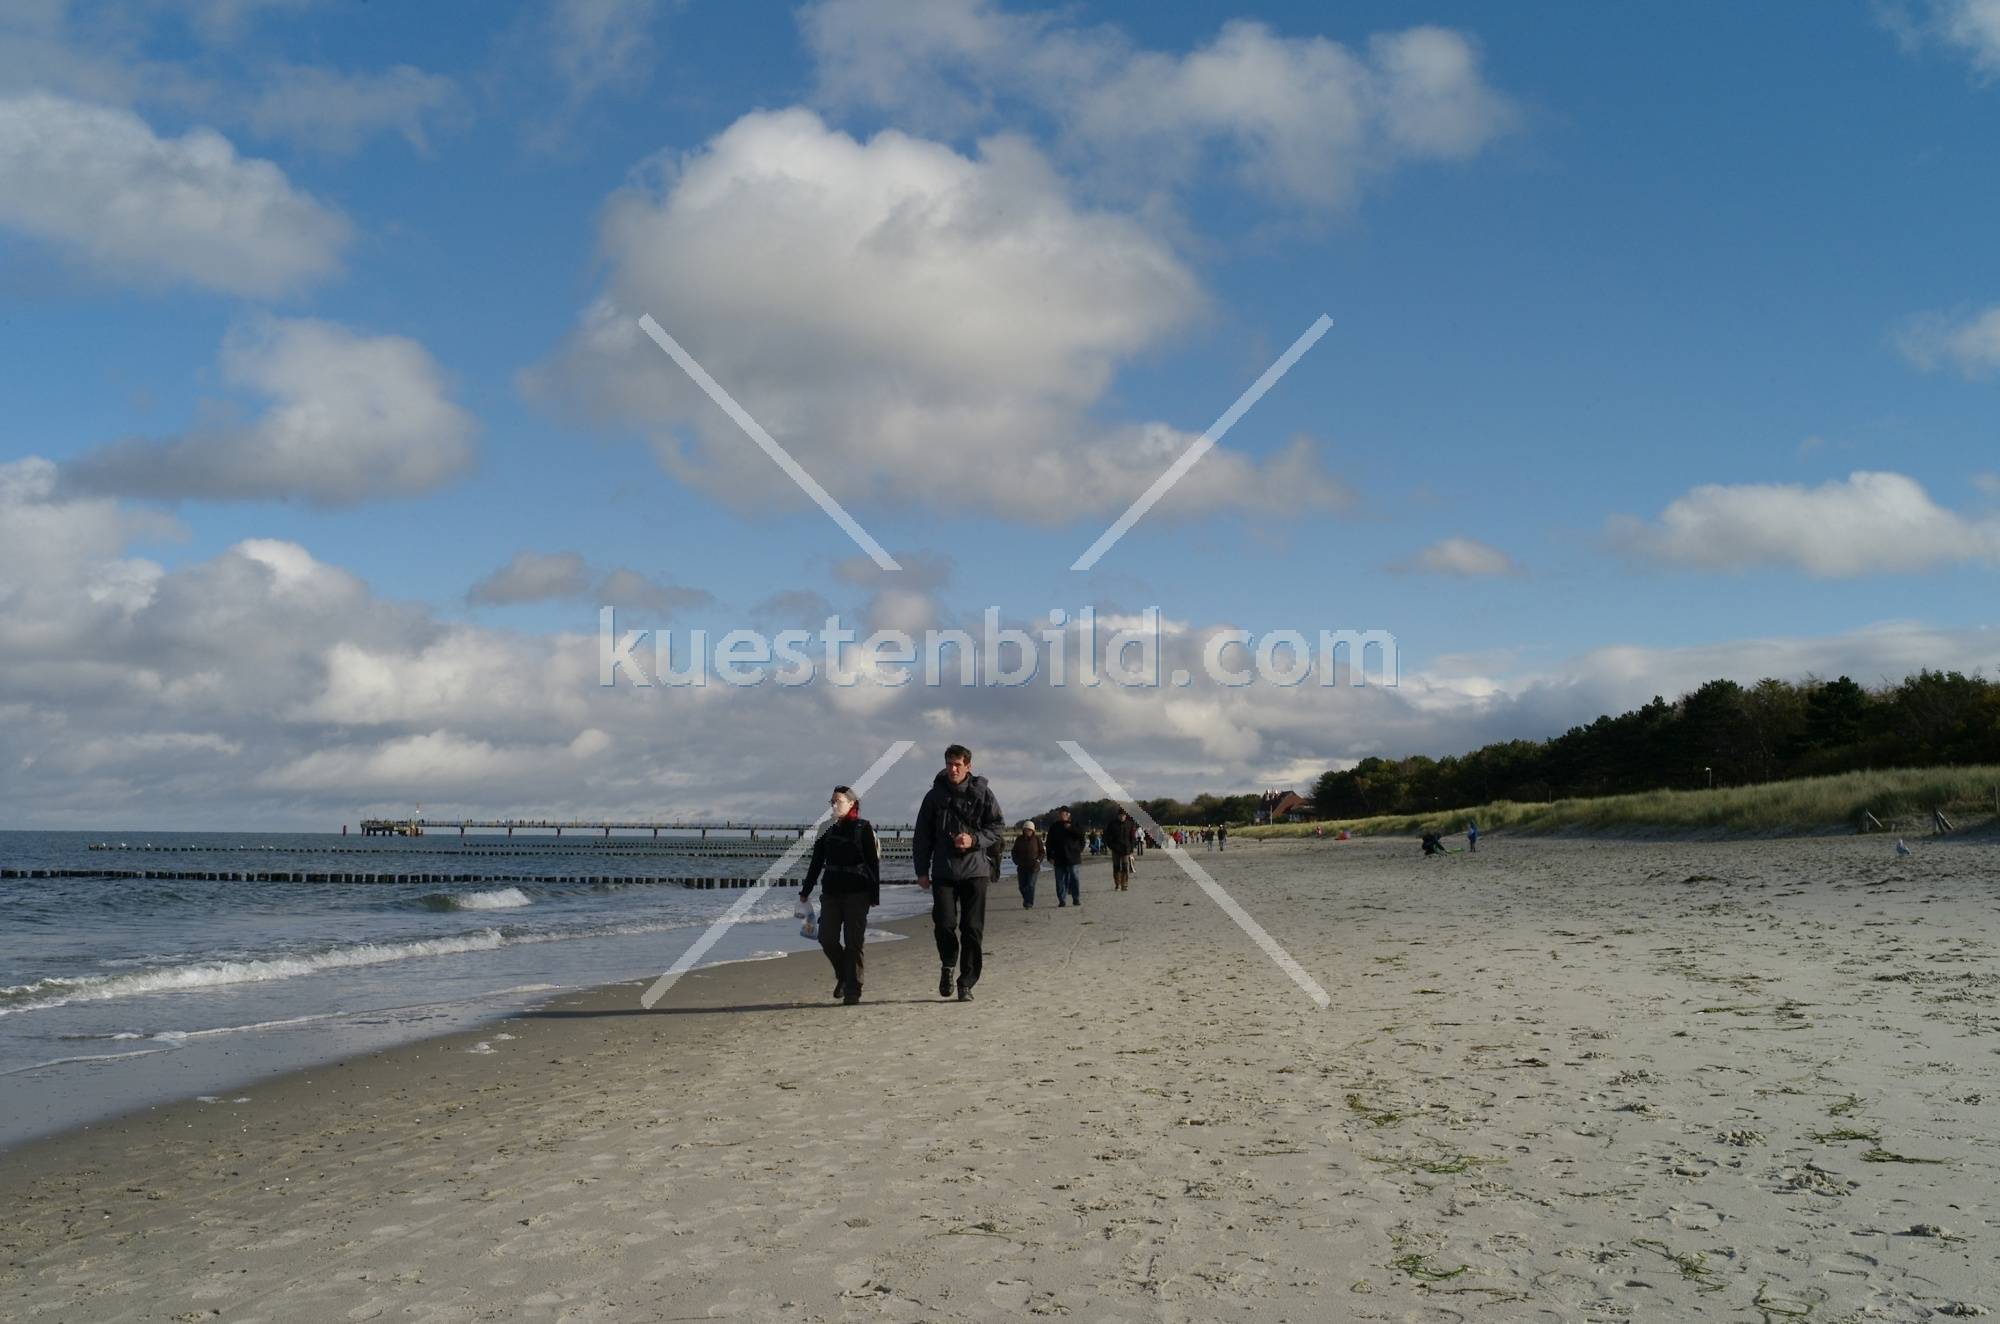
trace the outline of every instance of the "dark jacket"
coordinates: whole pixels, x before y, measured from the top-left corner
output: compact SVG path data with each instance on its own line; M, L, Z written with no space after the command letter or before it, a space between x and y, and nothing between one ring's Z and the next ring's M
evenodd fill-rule
M1134 852L1137 830L1137 823L1128 817L1124 819L1115 819L1108 823L1104 829L1104 838L1108 851L1115 856L1129 856Z
M999 806L984 777L968 774L963 784L953 786L947 773L940 770L919 809L913 839L913 868L919 877L955 882L972 880L990 872L988 854L1002 839L1005 821ZM960 831L971 834L973 841L970 850L960 851L953 840Z
M872 827L865 818L849 817L837 821L826 829L815 842L800 895L809 896L815 885L823 880L827 895L867 894L870 905L880 905L880 845Z
M1017 837L1011 852L1012 859L1018 871L1024 871L1031 868L1038 868L1044 857L1044 846L1040 834L1023 831Z
M1080 862L1085 848L1085 839L1083 831L1073 823L1067 824L1058 821L1050 823L1046 836L1047 857L1053 866L1073 866Z

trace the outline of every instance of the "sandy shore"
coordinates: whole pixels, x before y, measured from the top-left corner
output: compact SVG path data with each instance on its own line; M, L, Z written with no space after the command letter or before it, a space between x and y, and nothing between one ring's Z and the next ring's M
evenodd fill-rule
M244 1090L248 1103L184 1104L29 1147L0 1161L0 1318L30 1320L1014 1320L1030 1314L1096 1320L1920 1320L2000 1309L2000 970L2000 846L1932 846L1899 861L1881 839L1685 845L1489 839L1479 853L1424 863L1408 843L1261 845L1198 857L1334 996L1322 1013L1161 855L1148 856L1129 895L1091 878L1084 910L1020 910L997 888L978 1002L939 1003L928 933L874 950L864 1006L832 1005L824 961L795 957L691 975L655 1014L637 1009L638 984L605 989L490 1028Z

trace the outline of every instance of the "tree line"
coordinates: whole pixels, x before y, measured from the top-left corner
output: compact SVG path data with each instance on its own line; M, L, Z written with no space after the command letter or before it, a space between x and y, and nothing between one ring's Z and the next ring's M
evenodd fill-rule
M1166 827L1236 825L1251 822L1261 799L1257 794L1221 795L1202 793L1189 802L1167 797L1138 801L1139 805L1156 822ZM1118 802L1108 799L1068 802L1074 824L1087 829L1100 826L1110 821L1119 807ZM1052 809L1035 816L1041 821L1052 817Z
M1762 680L1751 686L1716 679L1671 702L1658 696L1640 708L1575 727L1552 739L1497 742L1457 757L1366 758L1350 770L1325 772L1313 791L1315 817L1331 819L1420 813L1503 800L1540 801L1675 789L1733 786L1875 768L2000 763L2000 683L1953 671L1924 670L1894 685L1869 689L1850 679Z

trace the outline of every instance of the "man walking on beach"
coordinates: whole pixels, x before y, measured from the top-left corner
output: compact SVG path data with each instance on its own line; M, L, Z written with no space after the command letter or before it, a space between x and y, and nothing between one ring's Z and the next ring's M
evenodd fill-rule
M1080 907L1080 890L1077 868L1084 851L1084 833L1071 822L1071 812L1066 806L1056 810L1056 817L1047 834L1046 851L1055 879L1059 908L1073 902Z
M951 997L956 966L958 1000L970 1001L981 972L983 923L990 876L988 851L996 849L1003 835L1004 817L985 779L971 774L972 754L967 747L955 743L945 750L945 768L937 774L919 809L913 838L913 861L918 887L932 891L934 932L942 965L938 995Z
M1104 838L1112 859L1114 886L1117 891L1128 891L1136 836L1136 823L1120 808L1115 818L1105 827Z

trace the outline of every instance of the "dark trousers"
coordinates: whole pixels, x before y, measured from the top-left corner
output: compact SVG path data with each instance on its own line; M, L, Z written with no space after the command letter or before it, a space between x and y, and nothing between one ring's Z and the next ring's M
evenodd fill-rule
M976 984L981 972L983 956L982 939L989 878L982 876L962 881L932 880L934 930L941 963L948 969L956 966L961 984L965 986Z
M1073 863L1067 864L1056 862L1053 866L1059 905L1067 904L1072 901L1080 905L1080 886L1077 871L1077 865Z
M1034 904L1036 883L1039 871L1039 865L1017 865L1017 879L1024 908L1032 908Z
M860 988L864 971L863 947L871 898L867 893L829 893L823 894L819 931L819 941L835 972L837 981L856 990Z

